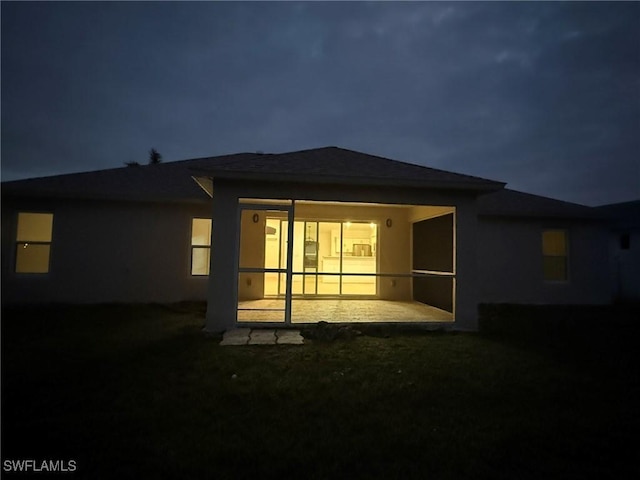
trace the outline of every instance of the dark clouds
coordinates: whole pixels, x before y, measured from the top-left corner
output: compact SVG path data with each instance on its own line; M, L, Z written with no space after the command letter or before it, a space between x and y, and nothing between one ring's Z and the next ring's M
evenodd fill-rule
M338 3L2 3L2 180L118 166L130 160L144 161L152 145L168 160L244 151L278 152L329 145L336 145L407 161L505 181L515 188L589 205L640 198L640 3Z

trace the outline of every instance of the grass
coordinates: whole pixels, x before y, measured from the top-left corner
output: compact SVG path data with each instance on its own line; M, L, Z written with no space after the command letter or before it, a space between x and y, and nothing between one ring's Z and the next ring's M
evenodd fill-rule
M571 349L571 355L557 345L527 344L479 334L429 333L393 333L387 338L363 336L350 340L292 346L219 347L218 338L202 335L203 316L197 308L156 306L51 307L46 309L2 309L2 459L76 459L76 478L310 478L423 478L460 479L637 478L639 382L635 340L628 330L614 347Z

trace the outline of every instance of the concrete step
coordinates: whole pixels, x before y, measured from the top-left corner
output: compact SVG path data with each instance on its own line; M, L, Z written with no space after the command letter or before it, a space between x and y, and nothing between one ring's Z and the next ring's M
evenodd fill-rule
M300 345L304 344L304 339L298 330L262 329L237 328L225 332L220 345L224 346L237 345L274 345L279 344L296 345Z

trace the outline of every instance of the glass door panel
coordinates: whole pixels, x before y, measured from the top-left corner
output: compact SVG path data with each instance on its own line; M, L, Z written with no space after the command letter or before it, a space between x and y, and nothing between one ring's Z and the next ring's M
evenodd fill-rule
M342 227L340 222L318 222L318 268L317 291L318 295L340 295L340 279L342 246L342 235L341 231ZM330 273L335 275L321 275L324 273Z
M318 293L316 288L317 284L316 279L317 281L317 276L314 272L314 274L308 274L304 275L304 282L303 291L305 295L314 295Z
M331 295L335 296L340 294L340 275L324 275L320 274L318 277L318 295Z
M275 217L267 217L265 220L266 225L265 232L265 256L264 265L265 269L286 270L286 265L287 243L286 241L288 221ZM274 272L265 272L264 277L264 293L265 297L272 296L284 295L286 287L286 274Z
M311 220L295 220L294 227L293 265L293 285L292 294L297 295L356 295L375 296L377 292L377 282L375 276L377 272L377 224L373 222L327 222Z
M341 293L345 295L376 295L376 288L377 258L376 252L377 248L377 225L372 222L343 222L342 244L343 250L342 254L341 285Z

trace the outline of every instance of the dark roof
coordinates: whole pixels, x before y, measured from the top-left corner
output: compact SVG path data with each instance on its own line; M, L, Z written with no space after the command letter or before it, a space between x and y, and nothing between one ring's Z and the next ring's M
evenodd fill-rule
M489 216L520 217L556 218L591 219L601 219L606 216L596 208L586 206L508 189L504 189L497 192L482 195L478 197L478 210L480 215Z
M2 183L2 196L27 196L151 201L190 201L207 200L207 195L191 177L197 176L340 184L348 185L391 186L484 191L494 191L503 187L503 183L402 162L335 147L327 147L280 154L242 153L238 154L119 168L14 181Z
M604 205L597 208L611 218L612 222L618 230L636 230L640 229L640 200Z
M214 159L197 159L175 162L169 162L152 165L126 166L110 169L5 182L2 183L2 196L24 196L44 198L63 198L171 202L207 200L208 196L192 178L193 173L189 169L190 165L198 166ZM234 157L250 157L254 154L240 154L213 158L221 161Z
M480 191L494 191L504 187L504 183L403 162L382 157L336 147L325 147L315 149L279 154L262 154L248 160L244 158L229 159L223 162L213 162L201 169L201 173L210 174L214 177L249 179L270 179L278 181L288 181L353 185L415 187L445 189L464 189Z
M7 196L171 202L207 201L209 197L192 177L213 177L353 185L387 186L469 190L486 193L479 196L479 214L495 216L564 218L602 218L608 206L598 209L507 189L503 189L503 183L407 163L336 147L314 149L278 154L244 153L194 159L150 165L135 166L6 182L2 182L2 195Z

